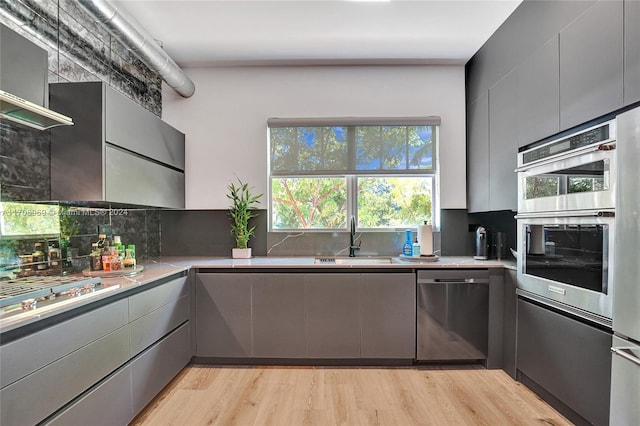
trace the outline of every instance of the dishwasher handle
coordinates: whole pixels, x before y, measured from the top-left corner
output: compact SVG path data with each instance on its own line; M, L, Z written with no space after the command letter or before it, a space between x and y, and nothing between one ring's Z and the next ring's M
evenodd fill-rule
M417 279L418 284L488 284L489 280L486 278L426 278L422 279Z

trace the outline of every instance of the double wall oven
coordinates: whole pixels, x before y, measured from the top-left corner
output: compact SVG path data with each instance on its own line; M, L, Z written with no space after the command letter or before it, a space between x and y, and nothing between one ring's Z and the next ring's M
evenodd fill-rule
M616 121L611 120L524 150L518 154L518 220L517 249L519 294L611 328L613 292L612 267L614 256L614 244L616 181Z

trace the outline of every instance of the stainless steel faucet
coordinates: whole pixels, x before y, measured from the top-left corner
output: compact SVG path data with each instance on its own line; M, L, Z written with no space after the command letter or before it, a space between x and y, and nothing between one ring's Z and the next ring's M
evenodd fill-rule
M355 257L355 251L360 249L361 241L356 246L355 243L356 223L355 216L352 216L350 222L350 236L349 253L349 257Z

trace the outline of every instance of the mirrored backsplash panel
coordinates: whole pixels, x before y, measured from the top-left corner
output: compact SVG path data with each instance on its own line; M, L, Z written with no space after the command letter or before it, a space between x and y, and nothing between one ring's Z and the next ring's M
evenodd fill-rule
M105 207L81 207L58 203L4 202L0 204L0 277L10 274L17 275L56 275L81 271L89 267L89 255L92 243L98 241L99 227L106 227L105 233L111 236L119 235L124 245L136 245L136 256L140 259L160 256L160 211L155 209L144 209Z

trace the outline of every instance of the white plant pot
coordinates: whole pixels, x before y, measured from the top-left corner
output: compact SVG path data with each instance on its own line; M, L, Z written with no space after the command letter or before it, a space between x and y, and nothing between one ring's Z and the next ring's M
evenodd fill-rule
M251 248L232 248L232 258L237 259L246 259L251 258L252 255Z

